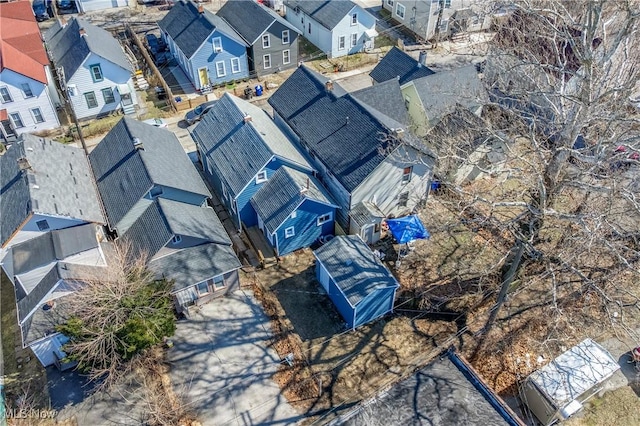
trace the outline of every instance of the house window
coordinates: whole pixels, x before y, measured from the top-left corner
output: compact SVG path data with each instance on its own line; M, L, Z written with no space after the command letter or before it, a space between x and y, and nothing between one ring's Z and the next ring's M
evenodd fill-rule
M219 53L223 51L222 46L222 42L220 37L215 37L212 42L213 46L213 50L215 53Z
M174 235L171 241L172 244L177 244L181 242L182 240L181 236L179 235Z
M398 206L402 207L406 207L408 202L409 194L408 192L404 192L400 194L398 200Z
M24 96L26 98L34 97L34 95L30 87L29 83L22 83L21 85Z
M99 82L103 80L103 75L101 70L101 66L98 64L94 65L89 66L91 74L92 77L94 82Z
M33 117L35 123L41 123L45 122L45 120L41 111L40 108L34 108L30 110Z
M406 95L405 96L405 106L407 110L410 108L410 104L411 100L410 96Z
M233 58L232 57L231 62L232 73L238 73L241 71L240 66L240 59L238 58Z
M0 87L0 99L1 99L3 103L11 102L13 101L7 87Z
M295 234L295 228L293 227L289 227L285 229L285 238L290 238L294 236Z
M106 89L102 89L102 93L105 104L115 103L115 97L112 89L110 88L104 88Z
M444 7L445 9L450 8L451 8L451 0L444 0Z
M267 171L263 171L265 170L261 171L256 175L256 184L259 184L267 181L268 180Z
M393 0L386 0L387 5L392 6L393 6L393 2L394 4Z
M308 33L311 34L311 24L309 21L308 26Z
M396 14L399 18L404 19L405 17L405 6L399 3L397 3L396 6Z
M289 44L290 42L290 34L289 30L285 30L283 31L282 32L282 44Z
M159 186L156 186L152 188L149 193L152 198L158 197L159 196L163 194L163 188Z
M202 296L207 294L210 293L209 284L206 280L205 282L197 283L197 289L199 296Z
M440 26L439 28L440 32L447 32L448 28L448 21L447 19L443 19L441 22Z
M226 70L224 61L220 61L216 62L216 73L218 77L224 77L226 74Z
M98 104L96 96L94 92L86 92L88 93L84 93L84 95L87 105L88 108L94 108L98 107Z
M270 46L270 36L267 34L262 37L262 44L263 48L269 48Z
M36 222L36 225L40 231L45 231L50 229L50 227L47 220L40 220Z
M210 280L215 291L225 287L225 284L223 275L219 275Z
M374 228L374 233L379 233L380 231L380 223L375 223Z
M403 170L402 181L403 184L410 182L412 175L412 171L413 167L411 166L407 167L406 166Z
M353 13L351 17L351 25L357 25L358 21L357 13Z
M289 50L285 50L282 52L283 56L283 64L289 64L290 62L290 52Z
M20 128L24 127L24 124L19 113L15 112L17 113L10 113L9 115L13 124L14 128Z
M332 220L332 213L328 213L323 215L322 215L317 218L317 226L320 226Z
M269 54L263 56L263 68L266 69L267 69L271 67L271 55Z
M357 45L358 35L357 33L353 33L351 36L351 47L353 47Z
M341 50L345 50L346 38L343 34L342 36L339 36L339 44L338 49Z

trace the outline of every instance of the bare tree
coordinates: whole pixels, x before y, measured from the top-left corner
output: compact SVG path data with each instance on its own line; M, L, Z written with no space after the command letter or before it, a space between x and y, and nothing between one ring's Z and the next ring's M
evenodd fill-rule
M91 380L100 382L104 386L111 386L121 377L129 373L136 363L130 362L141 355L147 350L162 342L165 337L172 335L175 330L175 318L170 294L171 284L163 280L157 281L147 267L147 257L143 255L133 256L129 244L113 244L113 250L107 251L107 266L88 279L79 284L79 290L68 298L67 310L71 313L66 322L56 328L71 339L64 347L70 360L78 362L80 369L87 371Z

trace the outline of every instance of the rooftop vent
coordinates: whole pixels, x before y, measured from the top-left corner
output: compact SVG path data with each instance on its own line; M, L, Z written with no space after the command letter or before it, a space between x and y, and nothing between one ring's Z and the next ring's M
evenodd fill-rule
M306 181L306 185L301 187L300 189L300 193L302 194L306 193L309 189L310 185L310 181L308 177L307 177Z
M202 3L198 3L198 12L201 14L205 13L204 12L204 7Z
M133 140L133 145L136 150L144 150L144 147L142 142L138 137L134 137Z
M325 83L325 87L326 91L331 92L333 89L333 82L330 80L329 80Z
M345 261L345 265L347 266L351 266L353 264L353 260L352 259L348 259Z
M247 114L245 114L243 119L244 123L247 123L252 122L252 118L251 115Z
M402 139L405 132L405 130L401 128L395 128L397 129L392 129L392 135L397 139Z
M17 159L17 163L20 171L28 170L33 171L32 167L26 157L21 157Z
M424 66L428 65L426 64L427 56L427 51L425 50L421 51L420 50L418 62L418 67Z
M80 37L81 36L85 36L87 35L85 29L81 27L79 30Z

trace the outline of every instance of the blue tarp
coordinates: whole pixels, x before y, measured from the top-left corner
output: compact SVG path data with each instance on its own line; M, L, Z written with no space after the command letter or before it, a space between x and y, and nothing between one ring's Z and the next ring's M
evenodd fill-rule
M387 219L386 222L391 233L398 243L403 244L419 239L427 239L431 236L422 223L417 215L412 215L395 219Z

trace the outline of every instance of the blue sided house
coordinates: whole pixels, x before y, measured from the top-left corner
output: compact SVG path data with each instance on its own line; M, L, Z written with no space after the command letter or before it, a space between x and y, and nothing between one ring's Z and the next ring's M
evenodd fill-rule
M275 249L277 255L284 255L301 248L308 247L325 236L334 234L335 225L334 220L337 207L321 184L314 177L291 168L284 166L274 173L272 177L251 199L251 204L258 215L258 226Z
M197 90L208 91L212 87L228 81L247 78L249 74L247 55L247 44L242 38L226 21L191 1L178 0L164 18L158 22L163 40L167 43L172 55L189 78Z
M258 107L227 93L220 99L193 130L192 135L196 143L200 160L205 174L229 212L232 220L240 232L243 226L248 228L258 225L258 216L250 200L274 175L283 165L310 176L313 170L305 158L275 124L265 111Z
M372 321L392 311L396 291L399 286L398 282L391 273L374 254L365 242L357 235L335 237L313 253L316 259L316 277L346 322L348 327L352 329Z

